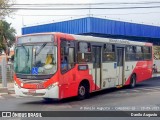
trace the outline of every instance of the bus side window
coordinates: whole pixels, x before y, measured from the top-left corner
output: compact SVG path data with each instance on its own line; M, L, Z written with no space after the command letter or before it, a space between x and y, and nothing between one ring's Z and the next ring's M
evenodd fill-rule
M104 44L103 49L103 62L111 62L115 61L116 56L115 55L115 45L111 44Z
M75 63L75 47L74 42L65 40L64 39L61 43L61 72L64 73L68 71L69 70L74 67Z
M143 51L142 46L137 46L136 49L136 60L143 60L144 59L143 56Z
M67 41L65 40L61 40L61 52L60 50L61 54L61 72L63 73L67 71L68 69L68 63L67 56L68 54L67 53L68 49L67 51L68 46L67 45Z
M77 58L78 63L88 63L92 62L92 57L91 48L91 44L86 42L79 42L78 45L78 51L77 55L78 53Z
M69 69L73 68L75 64L75 57L74 56L75 52L74 48L69 48L69 52L68 59L69 57L68 61L69 65Z
M152 56L151 47L144 46L143 48L144 60L151 60Z
M136 50L137 52L137 50L136 46L126 46L126 61L135 61L137 58L135 58L135 55L137 57ZM139 59L140 58L138 58L138 59Z

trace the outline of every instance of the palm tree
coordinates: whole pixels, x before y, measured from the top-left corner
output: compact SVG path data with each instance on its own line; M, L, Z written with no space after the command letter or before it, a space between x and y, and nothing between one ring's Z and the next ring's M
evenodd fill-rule
M9 46L10 48L13 44L15 40L15 34L16 32L14 28L10 26L12 25L6 22L7 21L0 20L0 52L4 51L8 56L9 54Z

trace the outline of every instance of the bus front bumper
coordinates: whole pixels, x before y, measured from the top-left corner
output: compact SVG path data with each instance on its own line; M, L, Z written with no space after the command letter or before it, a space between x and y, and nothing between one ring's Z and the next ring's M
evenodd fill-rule
M19 87L17 84L14 84L15 94L18 96L24 97L27 96L39 97L48 98L52 98L59 99L59 87L56 83L53 87L51 87L44 89L27 89Z

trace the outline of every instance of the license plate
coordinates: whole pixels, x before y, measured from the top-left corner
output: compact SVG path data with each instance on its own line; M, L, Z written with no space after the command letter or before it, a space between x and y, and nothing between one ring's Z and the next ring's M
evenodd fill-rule
M28 90L29 95L30 94L32 94L36 93L36 90Z

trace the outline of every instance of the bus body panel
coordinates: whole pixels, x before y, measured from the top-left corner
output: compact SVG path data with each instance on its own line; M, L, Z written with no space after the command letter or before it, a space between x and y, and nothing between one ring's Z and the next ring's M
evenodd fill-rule
M127 67L132 69L134 70L128 70L124 73L126 73L126 80L125 85L129 85L130 83L130 79L131 75L136 74L136 81L137 83L148 79L152 77L152 66L153 62L151 61L141 61L137 62L127 62L126 65L130 67Z
M116 64L115 62L110 62L108 63L102 63L102 82L101 87L102 89L106 88L115 87L118 79L117 80L116 69L115 63Z
M48 98L52 98L59 99L59 87L57 85L49 89L31 89L21 88L17 85L14 85L15 90L15 94L19 96L25 97L26 96L32 96L39 97Z

